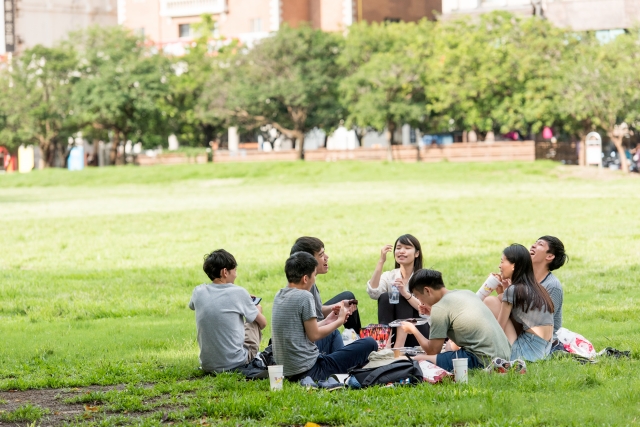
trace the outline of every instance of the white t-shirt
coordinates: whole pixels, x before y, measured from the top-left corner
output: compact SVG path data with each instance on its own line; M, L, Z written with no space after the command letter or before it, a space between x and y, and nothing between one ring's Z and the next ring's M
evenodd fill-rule
M391 286L397 278L402 278L399 267L390 271L383 272L380 279L378 288L372 288L371 286L370 279L367 283L367 292L372 299L378 299L381 294L389 292ZM408 279L407 284L404 288L408 291Z

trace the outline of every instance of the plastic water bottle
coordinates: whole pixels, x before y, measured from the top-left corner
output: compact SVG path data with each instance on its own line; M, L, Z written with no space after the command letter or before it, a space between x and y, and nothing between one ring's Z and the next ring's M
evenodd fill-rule
M398 286L392 285L392 288L389 297L389 303L392 304L397 304L399 303L399 299L400 293L397 287Z

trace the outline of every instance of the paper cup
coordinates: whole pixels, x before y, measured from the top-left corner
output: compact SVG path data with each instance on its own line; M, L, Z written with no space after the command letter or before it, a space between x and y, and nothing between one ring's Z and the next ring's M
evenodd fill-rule
M455 380L458 383L468 383L468 359L464 358L460 358L456 359L453 359L453 363Z
M283 386L283 365L274 365L272 366L268 366L269 377L270 381L270 387L272 391L278 390L282 390Z
M478 295L482 301L493 292L500 284L500 280L491 273L484 283L477 292L477 296Z

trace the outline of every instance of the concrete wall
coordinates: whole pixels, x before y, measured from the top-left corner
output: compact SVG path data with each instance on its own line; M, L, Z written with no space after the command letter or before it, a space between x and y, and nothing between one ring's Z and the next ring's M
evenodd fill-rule
M541 0L542 11L545 18L560 27L568 27L578 31L593 30L606 30L628 28L640 22L640 0ZM467 14L479 14L497 10L503 10L518 14L532 16L533 8L530 0L442 0L443 19L448 19Z
M544 8L545 17L555 24L562 27L569 27L579 31L586 30L601 30L629 28L640 22L640 0L574 0L572 1L547 1Z
M224 36L231 37L238 37L243 33L248 33L253 32L252 24L252 20L257 19L261 19L262 32L268 32L272 25L270 13L270 2L267 0L229 0L228 5L228 12L225 19L220 25L220 31Z
M344 23L344 0L310 0L310 21L313 27L321 29L325 31L343 31L346 27Z
M16 36L21 42L18 46L18 51L40 44L51 47L57 42L66 38L69 31L79 30L93 24L102 25L117 25L117 5L116 0L85 0L81 2L70 0L41 1L33 0L16 0L16 7L18 12L16 18ZM0 48L0 53L4 53L5 46L3 42Z

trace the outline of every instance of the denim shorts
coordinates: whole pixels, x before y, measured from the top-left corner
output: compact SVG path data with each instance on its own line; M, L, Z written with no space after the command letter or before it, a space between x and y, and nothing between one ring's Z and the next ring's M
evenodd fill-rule
M436 359L436 365L440 367L449 372L453 373L453 359L459 358L461 359L463 358L468 359L468 369L481 368L485 367L473 353L465 351L464 348L456 351L449 351L437 354Z
M552 343L541 338L535 334L526 332L522 332L518 337L512 346L511 360L520 359L532 362L547 358L550 353Z

